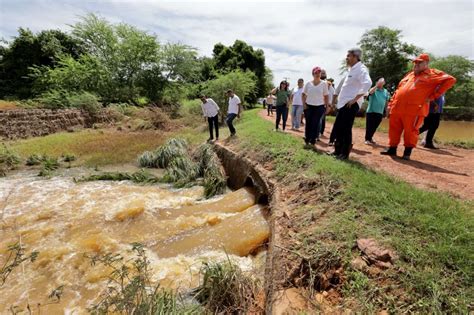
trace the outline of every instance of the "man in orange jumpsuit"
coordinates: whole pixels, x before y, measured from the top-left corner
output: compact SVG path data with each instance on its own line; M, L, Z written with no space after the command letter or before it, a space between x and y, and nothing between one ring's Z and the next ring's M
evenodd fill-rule
M456 83L455 78L439 70L429 68L429 54L422 54L412 61L414 64L413 71L408 74L401 80L393 97L388 106L389 115L389 148L380 154L395 156L402 132L404 133L404 142L405 150L402 158L409 161L412 150L417 144L419 132L418 131L429 111L429 103L443 94Z

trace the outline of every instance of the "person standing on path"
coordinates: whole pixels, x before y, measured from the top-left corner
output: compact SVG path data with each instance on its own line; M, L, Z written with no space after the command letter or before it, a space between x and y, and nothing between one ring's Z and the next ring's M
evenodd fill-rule
M210 137L207 142L209 142L214 140L213 130L215 127L215 141L219 140L219 133L218 118L219 108L218 106L212 98L208 98L204 95L203 94L200 98L202 102L201 106L205 120L206 118L208 123L209 129Z
M274 96L271 94L269 94L266 98L267 112L267 116L273 116L273 112Z
M364 96L370 88L372 84L368 69L361 63L362 52L360 48L354 48L347 51L346 62L350 69L345 79L338 97L337 103L338 113L335 124L336 130L335 151L330 153L339 159L344 160L348 159L352 146L352 129L355 117L364 99Z
M369 90L369 101L367 110L366 115L366 123L365 144L369 145L371 144L375 144L375 142L372 137L379 126L382 120L384 111L387 103L390 98L390 94L388 92L384 87L385 82L384 78L378 78L376 85Z
M337 124L336 126L338 110L337 107L337 99L340 92L342 88L342 86L346 78L344 77L339 83L333 94L333 99L331 105L332 109L335 111L336 115L335 114L336 118L335 121L331 130L330 137L328 144L328 146L334 146L334 145L336 137Z
M322 73L321 79L327 81L326 82L328 86L328 93L329 106L321 118L320 127L318 138L324 135L325 128L326 124L326 114L330 111L332 104L334 94L335 90L333 86L333 79L328 79L326 80L326 73L324 69Z
M312 69L313 80L306 83L303 91L302 98L304 106L305 119L306 123L305 128L305 144L314 146L319 134L319 125L322 117L329 105L328 98L328 87L325 81L321 81L321 68L316 66Z
M302 78L298 79L297 86L293 91L291 98L292 107L291 108L292 126L292 130L296 130L299 131L301 119L302 113L303 115L303 104L302 95L304 87L304 81Z
M278 131L280 122L282 119L282 129L284 132L286 128L286 124L288 116L288 109L289 101L291 93L288 89L288 84L286 81L282 81L278 88L273 89L271 93L276 96L276 114L275 131Z
M412 149L416 147L419 134L419 129L429 111L429 103L444 94L455 84L456 79L440 70L428 68L430 59L428 54L422 54L413 60L414 67L412 71L401 80L393 97L389 105L389 148L380 153L384 155L396 156L397 147L400 142L402 131L404 134L404 144L405 148L402 159L410 160Z
M423 125L419 131L419 135L426 131L427 133L423 144L425 148L434 149L438 149L434 145L433 140L435 133L439 126L441 116L445 102L445 96L443 95L438 98L430 102L430 111L428 115L424 120Z
M236 117L240 118L241 108L241 101L239 97L231 90L227 90L227 96L229 97L228 104L228 114L226 118L226 122L230 131L231 135L231 136L235 136L236 132L236 130L234 126L233 127L233 122Z

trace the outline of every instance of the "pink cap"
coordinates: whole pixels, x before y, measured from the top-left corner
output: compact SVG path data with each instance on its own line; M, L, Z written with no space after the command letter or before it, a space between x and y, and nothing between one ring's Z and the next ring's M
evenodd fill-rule
M312 69L312 74L314 74L318 72L321 72L321 68L317 66Z

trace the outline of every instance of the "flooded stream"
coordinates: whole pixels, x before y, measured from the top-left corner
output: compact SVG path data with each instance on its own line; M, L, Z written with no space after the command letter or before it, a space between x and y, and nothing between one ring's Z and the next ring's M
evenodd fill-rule
M56 287L64 285L64 293L60 303L41 306L41 312L45 314L70 313L79 314L86 313L86 308L96 301L99 293L104 289L110 271L101 266L91 266L91 261L84 253L120 253L125 256L130 255L130 242L140 242L145 246L155 280L165 287L177 289L188 289L198 286L199 272L203 262L227 259L227 255L245 270L252 270L263 264L265 252L250 256L268 239L269 231L264 206L256 205L253 190L245 188L208 200L202 200L203 187L173 189L165 185L142 186L126 182L88 182L76 183L68 176L41 179L32 174L19 173L0 180L0 265L5 261L8 245L20 242L28 251L40 251L36 262L24 264L24 272L18 267L0 290L0 314L6 312L11 305L34 305L47 302L47 295Z

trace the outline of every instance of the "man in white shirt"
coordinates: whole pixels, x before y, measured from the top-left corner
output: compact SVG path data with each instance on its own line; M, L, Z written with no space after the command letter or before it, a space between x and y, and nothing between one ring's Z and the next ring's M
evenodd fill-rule
M353 48L348 51L346 58L346 63L350 68L339 93L335 94L337 101L336 106L339 111L335 121L336 130L335 151L331 154L342 160L348 159L352 146L352 128L355 117L361 106L365 95L372 85L368 70L361 62L362 52L360 48Z
M228 114L226 120L226 122L230 131L232 137L233 136L237 133L233 125L233 120L237 117L241 118L240 117L241 109L241 102L240 98L236 95L234 93L231 89L227 91L227 96L229 97L228 106Z
M203 94L200 98L202 102L201 106L203 113L204 118L208 121L210 137L207 142L209 142L214 140L213 133L213 129L215 128L216 141L219 140L218 118L219 108L218 106L212 98L208 98L204 95Z

